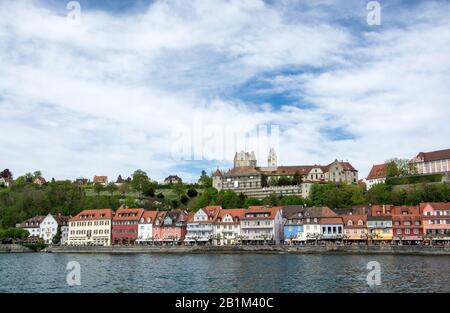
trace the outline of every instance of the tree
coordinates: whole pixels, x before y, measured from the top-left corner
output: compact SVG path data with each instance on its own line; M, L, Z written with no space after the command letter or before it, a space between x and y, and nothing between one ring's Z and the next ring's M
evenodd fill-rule
M121 184L118 189L122 196L126 196L124 195L130 191L130 187L129 183L125 182Z
M187 191L187 195L190 199L191 198L197 197L198 193L196 189L192 188L189 188Z
M410 160L406 159L393 158L393 159L388 160L384 163L386 163L386 176L389 177L400 177L405 176L416 173L417 172L415 163L411 162Z
M60 243L61 239L61 227L59 226L58 225L57 232L53 238L52 237L52 242L53 244L57 244Z
M155 190L151 184L147 183L145 184L144 184L142 192L145 196L153 198L155 195Z
M133 190L140 192L142 192L148 183L150 183L147 173L139 169L132 174L132 175L131 183L130 184Z
M199 184L206 188L212 187L212 177L208 175L207 174L205 170L202 170L201 175L198 181Z
M302 176L298 173L300 172L296 171L292 179L292 183L295 185L300 185L302 182Z
M109 182L111 183L108 183L105 189L109 192L111 196L115 193L114 192L118 190L118 189L117 185L113 182Z
M182 195L180 198L180 202L183 204L186 204L189 200L189 199L186 195Z
M38 170L34 172L33 175L33 179L35 179L42 176L42 172L39 170Z
M13 179L13 175L11 171L9 169L5 169L1 172L0 173L0 178L3 178L7 180L11 180Z
M93 190L94 188L94 191L98 194L96 195L100 195L100 193L104 190L104 186L101 183L97 182L94 185Z

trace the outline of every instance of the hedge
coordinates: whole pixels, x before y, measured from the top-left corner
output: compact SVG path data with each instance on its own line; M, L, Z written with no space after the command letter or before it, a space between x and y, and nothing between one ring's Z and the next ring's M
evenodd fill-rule
M419 175L400 177L392 177L386 178L385 184L389 185L405 185L409 184L428 183L441 182L442 180L443 175L441 174L428 174L426 175Z

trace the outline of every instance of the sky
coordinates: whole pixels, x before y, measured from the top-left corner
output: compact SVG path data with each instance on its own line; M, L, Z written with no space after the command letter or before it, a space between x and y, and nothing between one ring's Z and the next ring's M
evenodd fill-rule
M120 174L125 177L137 169L145 170L151 178L157 180L176 173L186 181L195 181L202 170L230 169L235 150L256 150L259 165L266 166L268 149L275 146L279 165L329 164L336 159L349 161L359 172L360 179L366 177L371 167L393 157L411 158L420 152L450 148L450 1L380 1L381 25L368 25L368 1L345 0L291 1L218 1L203 0L145 1L139 0L79 1L80 11L62 0L1 0L0 6L0 169L9 168L16 177L39 169L45 178L70 179L107 175L113 180Z

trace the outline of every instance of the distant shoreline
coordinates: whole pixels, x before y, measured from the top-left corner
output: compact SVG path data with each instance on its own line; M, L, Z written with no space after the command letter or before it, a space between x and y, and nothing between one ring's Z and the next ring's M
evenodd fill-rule
M42 252L55 253L60 253L113 254L253 254L336 254L347 255L378 254L411 255L439 255L450 256L450 246L391 246L387 245L335 246L247 246L242 246L144 246L123 246L93 247L57 246L45 248Z

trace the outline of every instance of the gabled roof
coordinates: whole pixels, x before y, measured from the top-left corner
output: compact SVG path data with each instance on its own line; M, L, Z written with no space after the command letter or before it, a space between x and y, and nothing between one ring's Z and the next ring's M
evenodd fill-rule
M54 219L55 219L59 226L67 225L71 218L71 216L64 216L60 214L56 214L58 215L52 215Z
M385 178L386 176L386 164L379 164L377 165L373 165L366 179L372 179Z
M255 167L249 166L243 166L241 167L236 167L231 169L224 174L224 176L240 175L251 174L260 174L260 173Z
M28 219L22 222L20 225L21 228L34 228L39 227L40 223L44 220L46 216L35 216L33 217ZM34 225L32 226L29 224L33 223ZM28 226L26 226L26 223L28 223Z
M223 209L219 211L216 221L217 224L228 224L239 223L239 221L244 215L244 211L245 213L246 209L238 208L234 208L236 209ZM220 221L219 223L218 219L224 220L222 219L226 216L229 215L233 218L233 222L226 222ZM234 220L237 218L237 221Z
M251 206L246 210L245 209L244 214L241 219L245 220L258 219L273 219L275 218L277 213L281 210L282 207L275 207L255 206ZM253 214L251 213L266 213L269 215L267 216L260 216L254 217L249 214Z
M357 215L351 214L349 215L343 215L341 216L343 220L344 226L346 228L357 228L366 227L367 219L367 215L363 215L355 214ZM360 220L364 223L363 224L362 226L358 225L358 221ZM350 227L348 224L348 221L352 221L353 223Z
M141 217L144 212L144 208L119 208L113 218L114 221L139 221Z
M343 224L343 220L342 217L338 216L334 217L323 217L320 219L320 223L321 225L330 224Z
M148 223L147 221L150 217L150 223L154 223L155 218L156 219L158 212L159 211L149 211L145 210L142 215L141 218L142 219L143 217L144 221L144 224Z
M214 171L213 176L218 176L216 177L221 176L222 176L222 175L221 171L217 168L215 172Z
M172 219L172 224L170 225L166 225L164 221L164 226L169 226L174 225L179 222L183 222L187 221L187 217L185 212L179 209L174 209L176 210L167 211L164 217L165 220L168 216L169 217Z
M446 150L441 150L429 152L420 152L417 156L417 158L423 159L426 162L441 160L450 159L450 149L444 149Z
M94 220L105 219L112 219L114 212L112 209L92 209L88 210L84 210L79 213L69 220L70 221Z
M450 202L429 202L425 203L420 203L421 212L426 205L430 205L433 209L434 210L450 210Z
M106 176L94 176L93 181L93 183L99 182L102 183L106 183L108 179L108 177Z

